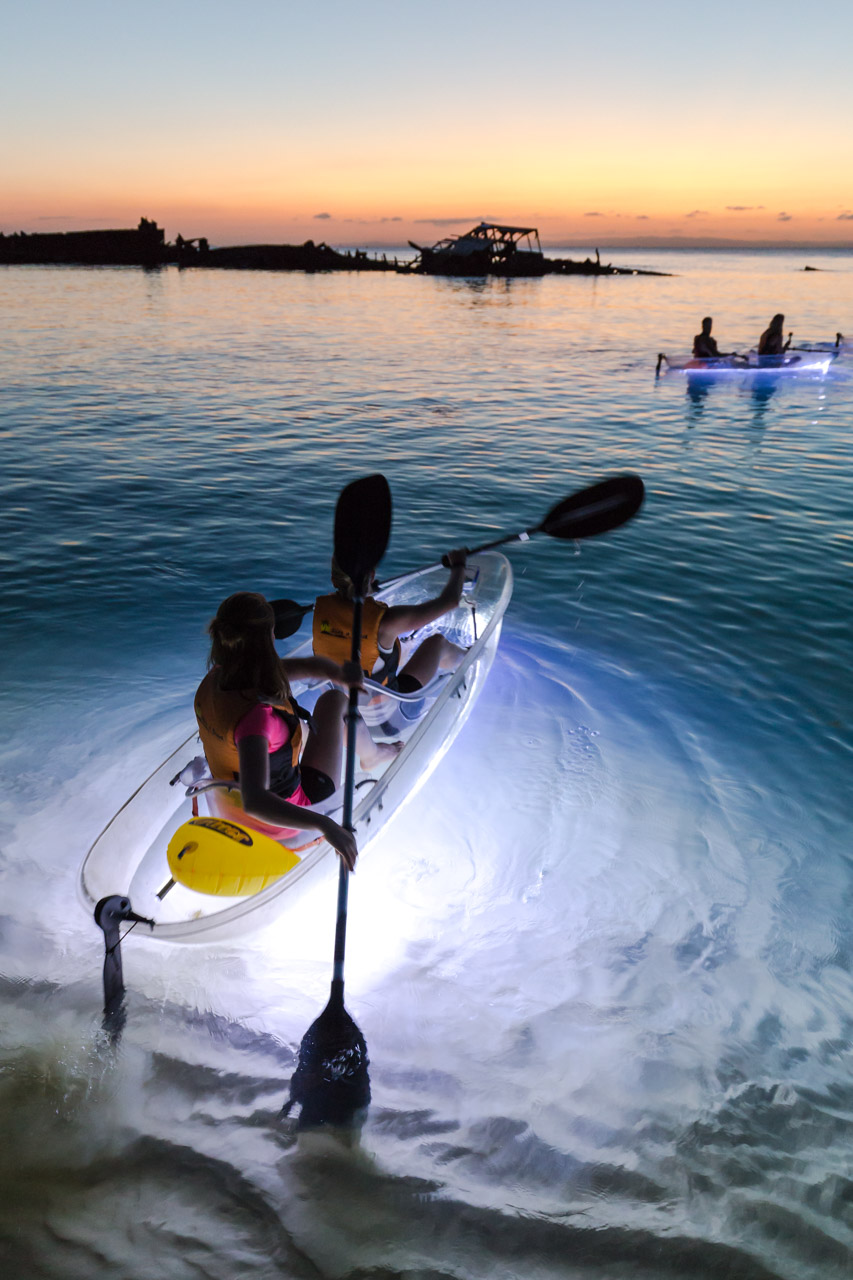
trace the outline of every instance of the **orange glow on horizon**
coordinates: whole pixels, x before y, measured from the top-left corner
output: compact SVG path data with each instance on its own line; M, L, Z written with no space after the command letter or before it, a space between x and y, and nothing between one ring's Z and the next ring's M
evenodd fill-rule
M259 132L248 145L226 136L193 148L191 157L175 142L150 143L115 156L86 143L87 154L56 155L49 162L21 154L0 206L0 228L6 232L135 224L141 214L156 218L169 237L206 235L212 243L320 240L338 244L432 242L482 218L538 228L546 244L603 244L652 236L677 242L680 238L853 243L853 192L848 207L839 200L837 161L829 162L829 144L816 143L803 153L793 182L785 148L768 149L757 159L752 146L727 147L711 168L706 153L687 137L670 132L666 146L652 157L629 135L599 146L587 138L555 144L554 131L545 130L508 154L501 143L487 142L472 156L466 148L450 149L432 132L414 146L393 131L378 144L316 146Z
M221 171L197 168L189 175L161 168L156 172L92 172L86 183L63 171L8 183L0 207L0 229L6 232L135 224L141 214L156 218L169 237L206 235L212 243L322 239L334 243L429 241L466 229L464 223L485 219L537 227L549 243L588 243L641 236L849 242L853 246L853 193L848 206L839 201L838 193L806 178L793 189L775 174L701 175L692 168L658 172L653 181L636 166L618 165L618 175L600 165L567 166L553 173L533 155L509 171L498 172L486 166L426 168L423 163L407 162L390 171L371 169L292 170L261 176L244 161L241 176L224 181Z
M78 191L73 197L62 193L33 194L5 201L0 211L0 229L6 233L135 226L140 216L155 218L172 241L179 232L186 238L204 235L214 244L265 242L300 243L306 239L344 245L369 244L405 245L409 240L429 244L445 236L460 233L481 219L537 228L544 245L628 243L654 237L670 242L712 240L833 243L853 247L853 210L811 210L777 201L775 206L745 205L736 209L684 201L640 202L623 210L603 200L566 208L544 199L527 207L504 196L462 196L442 205L432 198L412 210L410 201L394 204L358 203L348 207L342 200L320 199L295 206L269 199L252 203L220 199L184 201L168 192L154 199L151 192L124 193L120 199L95 192L83 198Z

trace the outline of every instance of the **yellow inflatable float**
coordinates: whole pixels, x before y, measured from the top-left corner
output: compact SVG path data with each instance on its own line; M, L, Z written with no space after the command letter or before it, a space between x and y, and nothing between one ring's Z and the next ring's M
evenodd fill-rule
M294 852L262 833L250 830L234 822L216 817L194 817L179 827L170 840L167 851L169 869L174 881L203 894L235 897L255 895L299 864L300 859Z

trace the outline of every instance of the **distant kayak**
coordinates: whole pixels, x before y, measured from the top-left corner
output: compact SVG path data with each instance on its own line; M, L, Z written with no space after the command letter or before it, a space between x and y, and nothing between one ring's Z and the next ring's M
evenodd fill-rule
M658 355L656 374L667 373L722 375L762 373L804 375L812 376L825 374L840 354L840 347L834 344L816 344L810 347L794 348L780 355L760 355L754 350L744 353L715 358L670 359L663 352Z

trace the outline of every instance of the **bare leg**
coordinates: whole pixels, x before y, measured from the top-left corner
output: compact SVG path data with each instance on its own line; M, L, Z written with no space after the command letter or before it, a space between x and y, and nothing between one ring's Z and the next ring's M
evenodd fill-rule
M315 730L309 737L302 759L303 763L327 774L337 788L340 784L345 730L345 718L348 699L342 691L332 690L325 693L320 697L312 714ZM366 769L374 768L380 764L394 759L402 748L402 742L386 743L379 744L374 742L363 719L359 716L356 731L356 745L361 765Z
M439 633L435 633L423 642L411 657L399 674L417 680L421 687L427 684L438 670L454 670L465 652Z
M347 709L347 697L341 690L329 690L321 695L312 713L314 731L309 734L308 741L302 756L302 763L327 774L337 788L340 784L345 725L344 717Z

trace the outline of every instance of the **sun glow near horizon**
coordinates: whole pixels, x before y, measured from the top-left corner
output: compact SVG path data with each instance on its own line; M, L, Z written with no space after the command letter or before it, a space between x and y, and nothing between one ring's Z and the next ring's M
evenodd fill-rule
M750 9L722 0L713 27L666 0L641 13L626 0L609 0L592 21L584 6L539 0L525 11L496 0L486 21L437 0L428 21L385 0L370 0L359 15L333 0L311 12L266 0L246 0L235 40L233 9L222 0L190 0L179 20L165 0L150 0L144 11L123 12L101 0L81 0L72 13L56 0L37 0L7 20L7 42L0 56L8 117L17 122L4 140L4 191L0 199L0 231L134 225L140 214L156 218L170 237L206 235L213 243L314 238L336 243L428 241L482 217L537 227L546 243L581 243L649 237L853 243L853 94L844 55L853 20L841 0L829 0L822 13L834 40L804 28L793 43L769 0L755 0Z

